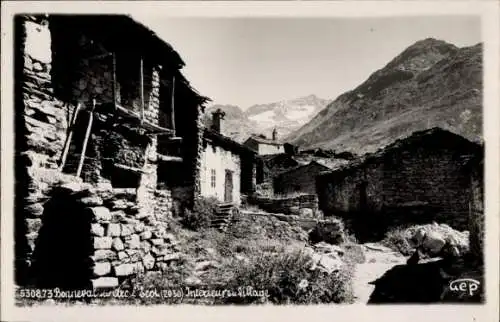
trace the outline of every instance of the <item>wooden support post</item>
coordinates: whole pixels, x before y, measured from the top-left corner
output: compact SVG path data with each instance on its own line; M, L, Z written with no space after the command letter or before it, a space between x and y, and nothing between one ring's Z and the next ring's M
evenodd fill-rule
M69 125L69 131L66 139L59 169L61 171L63 170L67 157L71 143L71 141L74 129L74 126L76 122L77 116L79 112L81 104L80 101L75 108L72 118Z
M173 77L172 83L171 110L171 124L173 132L174 137L176 133L175 118L175 79L175 74Z
M144 96L144 71L143 60L141 56L140 63L140 90L141 108L141 125L144 119L144 111L145 107Z
M116 109L116 105L119 103L118 100L117 80L116 71L116 56L113 52L112 57L112 78L113 100L113 104L115 107Z
M82 149L76 175L78 177L80 176L83 166L86 152L87 146L91 131L93 120L93 112L95 108L96 102L94 98L93 102L93 106L91 110L89 112L89 120L85 136L83 143Z

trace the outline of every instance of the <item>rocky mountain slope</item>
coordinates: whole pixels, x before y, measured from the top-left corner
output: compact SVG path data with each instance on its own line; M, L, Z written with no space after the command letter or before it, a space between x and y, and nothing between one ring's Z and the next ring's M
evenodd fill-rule
M270 138L273 128L277 127L280 138L284 137L305 124L328 104L328 100L319 98L313 94L308 96L294 99L271 103L254 105L243 111L238 106L230 105L214 105L206 109L204 117L204 123L210 126L211 113L219 108L226 112L225 118L222 122L222 133L234 139L239 142L243 142L252 134L263 134Z
M462 135L471 140L477 141L482 139L482 44L461 48L445 42L429 38L418 42L409 47L380 70L376 71L363 83L353 90L341 95L320 112L309 122L289 136L287 140L299 145L303 148L324 148L361 153L372 152L378 148L417 131L437 126Z

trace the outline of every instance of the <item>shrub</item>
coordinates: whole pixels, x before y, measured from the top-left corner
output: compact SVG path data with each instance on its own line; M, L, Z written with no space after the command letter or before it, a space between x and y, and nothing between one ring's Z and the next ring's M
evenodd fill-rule
M337 245L345 242L344 230L344 226L342 220L332 218L328 220L318 222L316 226L310 231L309 236L309 240L313 243L317 243L323 241L327 243L333 244Z
M217 210L218 200L212 197L207 198L199 197L194 200L194 203L192 209L184 209L184 217L182 221L185 226L193 230L199 230L204 228L208 228L211 224L211 222L215 215Z
M243 304L258 303L289 304L349 303L353 301L352 281L351 270L346 267L342 271L327 274L318 270L310 271L311 259L307 254L298 250L276 253L263 253L252 257L247 265L238 264L233 266L234 273L226 284L229 289L241 289L245 290L252 289L257 292L266 292L266 297L238 297L223 299L227 302Z
M409 228L405 227L397 227L388 231L385 236L381 243L386 246L406 256L412 255L414 248L410 245L408 241L409 233Z

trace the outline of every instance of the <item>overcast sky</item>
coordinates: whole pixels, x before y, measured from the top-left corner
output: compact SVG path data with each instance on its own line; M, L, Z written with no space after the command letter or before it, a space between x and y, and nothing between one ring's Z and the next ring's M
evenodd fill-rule
M478 18L468 17L415 17L393 18L194 18L163 18L159 16L147 16L133 15L134 18L148 26L178 51L187 65L182 71L200 93L211 98L215 103L237 105L244 109L254 104L267 103L314 94L322 98L333 99L363 82L374 71L381 68L407 47L419 40L431 37L452 43L460 47L474 45L481 41L480 22Z

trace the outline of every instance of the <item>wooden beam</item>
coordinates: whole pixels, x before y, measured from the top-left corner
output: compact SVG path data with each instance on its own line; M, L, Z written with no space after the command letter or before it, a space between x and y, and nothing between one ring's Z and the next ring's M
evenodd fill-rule
M93 60L105 58L110 56L114 54L112 53L106 53L102 54L93 56L87 57L88 60Z
M118 94L117 85L116 66L116 56L113 52L112 57L112 85L113 103L116 110L116 104L118 104Z
M59 169L61 171L63 170L67 157L71 143L71 141L74 129L74 126L76 122L77 116L79 112L81 104L80 101L75 108L69 127L69 132L66 139Z
M144 118L144 110L145 106L144 99L144 72L143 59L141 56L140 63L140 90L141 108L141 123L143 122Z
M148 173L142 169L125 165L121 164L114 164L114 167L129 171L137 173Z
M164 155L157 153L157 159L164 162L181 162L184 160L180 157L174 156L170 156Z
M77 170L76 176L79 177L81 173L83 167L87 146L89 137L90 137L91 130L93 121L93 111L95 107L96 103L95 98L93 101L93 106L92 110L89 111L89 120L84 140L80 157L79 164Z
M146 120L143 120L142 125L142 127L150 132L157 133L165 133L171 135L173 131L170 129L165 128L154 124ZM116 104L115 105L118 113L119 112L125 116L133 119L140 120L141 116L138 113L121 106L122 105Z
M174 137L176 132L175 115L175 75L174 75L172 80L172 84L171 103L171 127L173 131Z

